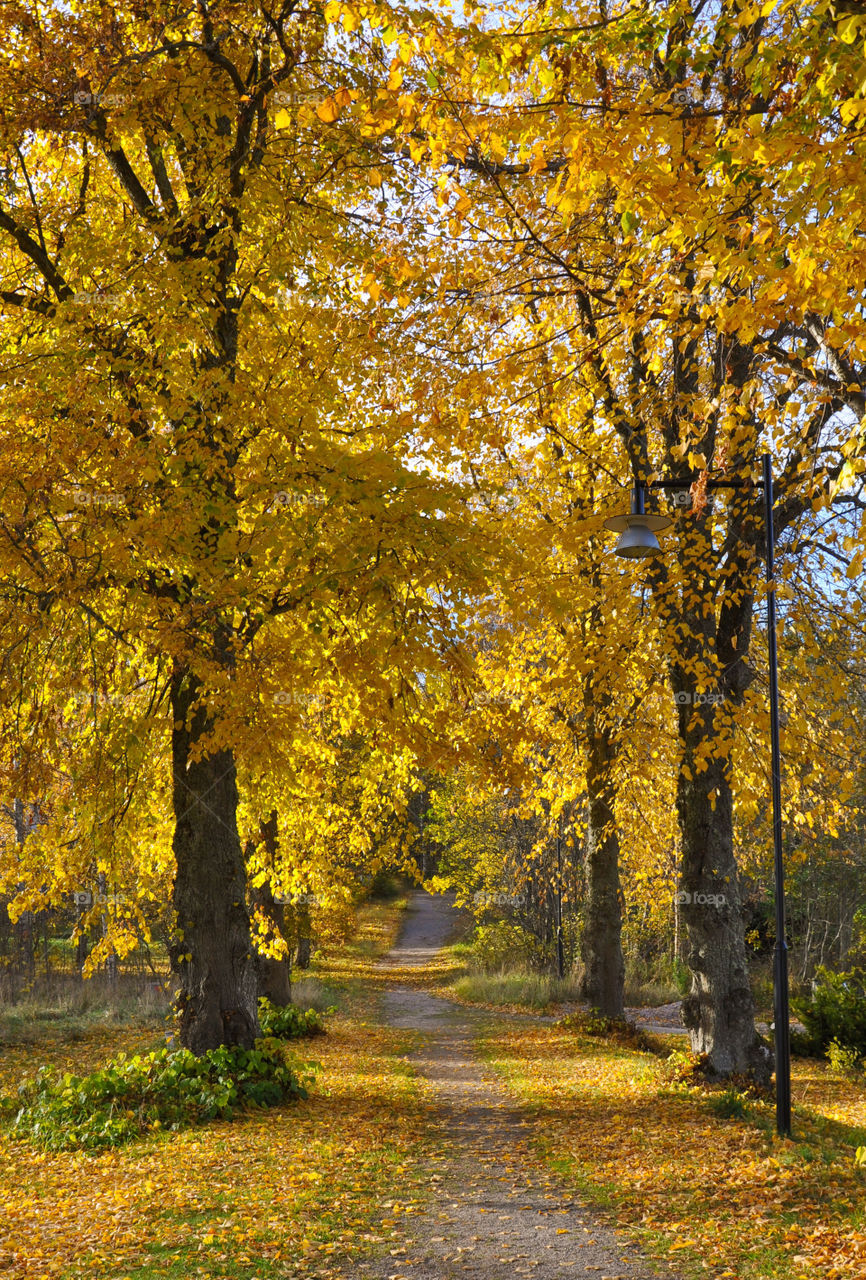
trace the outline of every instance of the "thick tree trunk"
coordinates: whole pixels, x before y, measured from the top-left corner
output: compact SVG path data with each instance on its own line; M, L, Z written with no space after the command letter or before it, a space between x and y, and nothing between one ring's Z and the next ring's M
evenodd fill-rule
M291 976L290 957L287 946L285 955L279 958L256 952L259 996L265 997L277 1006L285 1006L291 1003ZM285 911L284 904L275 899L270 881L266 880L263 885L251 889L251 901L264 915L270 924L270 931L287 944ZM262 821L260 830L269 866L273 867L277 855L278 839L278 817L276 811L272 811L267 821Z
M683 845L683 856L679 899L681 920L686 932L686 960L692 975L692 988L683 1005L683 1021L689 1031L693 1051L707 1053L711 1070L720 1077L743 1072L768 1085L772 1069L772 1054L756 1033L745 942L737 866L733 851L732 798L723 763L717 760L700 772L693 762L683 761L692 777L680 771L677 802Z
M173 801L176 821L173 844L177 867L173 895L178 929L170 949L173 973L180 987L178 1006L181 1044L198 1054L227 1043L251 1047L258 1034L256 975L245 896L245 869L237 826L238 799L234 758L228 748L200 755L202 740L212 727L202 709L190 713L199 685L188 672L177 670L172 682Z
M621 941L622 925L622 897L619 873L619 839L614 810L614 788L612 768L616 753L610 729L600 729L588 704L589 754L587 773L588 815L586 841L587 898L582 943L584 970L581 993L591 1006L609 1016L620 1017L624 1016L624 964Z

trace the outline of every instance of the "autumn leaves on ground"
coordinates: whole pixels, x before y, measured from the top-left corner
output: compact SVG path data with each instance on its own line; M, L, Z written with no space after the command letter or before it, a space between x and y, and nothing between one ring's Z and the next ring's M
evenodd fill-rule
M177 1133L157 1135L105 1154L49 1154L3 1136L1 1274L118 1280L122 1277L356 1277L373 1264L376 1274L412 1279L415 1223L441 1196L442 1135L425 1081L407 1060L420 1037L385 1025L382 994L398 985L446 996L461 967L450 950L420 969L383 967L377 962L397 936L406 899L361 907L355 944L314 966L317 977L340 1003L325 1036L295 1044L299 1057L318 1062L318 1082L307 1101ZM582 1201L647 1261L645 1275L838 1280L863 1274L866 1262L863 1210L864 1174L854 1166L854 1149L866 1141L866 1090L812 1060L795 1062L795 1141L775 1138L770 1104L730 1090L707 1092L677 1082L674 1038L641 1052L574 1020L500 1013L485 1020L475 1048L530 1119L530 1156L516 1175L528 1181L553 1175L567 1197ZM41 1061L74 1071L88 1070L119 1051L138 1052L165 1038L157 1020L139 1028L92 1029L72 1043L46 1038L2 1051L3 1091L9 1091ZM447 1186L448 1203L463 1191Z

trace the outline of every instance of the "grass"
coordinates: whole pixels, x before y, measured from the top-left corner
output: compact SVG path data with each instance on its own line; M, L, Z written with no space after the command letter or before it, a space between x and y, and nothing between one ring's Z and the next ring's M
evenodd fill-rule
M624 986L624 1002L627 1007L638 1008L663 1006L683 999L680 989L672 982L667 982L663 980L645 980L631 979L627 977Z
M381 991L397 983L445 994L466 978L466 949L455 945L423 969L383 967L376 962L394 942L405 901L369 902L360 911L352 944L314 962L294 987L299 1004L340 1004L327 1035L299 1048L322 1063L318 1083L310 1098L287 1108L134 1143L130 1148L98 1155L44 1154L0 1134L0 1270L10 1275L68 1280L272 1279L337 1280L361 1257L386 1256L402 1240L399 1223L436 1194L435 1155L442 1136L430 1122L425 1083L415 1078L405 1057L418 1038L377 1025ZM528 1020L491 1022L483 1053L534 1122L535 1143L545 1162L653 1257L670 1263L681 1280L843 1280L866 1273L866 1171L854 1165L854 1149L866 1143L866 1086L818 1061L794 1060L794 1141L776 1139L772 1104L730 1088L710 1092L662 1078L659 1061L627 1040L585 1034L579 1019L554 1025ZM22 1039L0 1051L0 1091L46 1060L74 1071L91 1068L123 1048L130 1053L159 1043L165 1032L158 1012L143 1026L61 1003L44 1011L16 1009L13 1029ZM81 1035L65 1040L56 1030L77 1025ZM534 990L523 981L515 994L527 1000Z
M560 980L553 976L522 971L507 971L491 974L472 972L458 978L453 985L453 993L459 999L468 1003L492 1006L519 1006L542 1010L556 1004L580 1000L577 980L572 978Z
M360 909L354 943L331 962L319 959L295 986L294 995L303 1003L341 1004L340 1011L328 1021L329 1035L297 1044L299 1056L315 1058L322 1068L311 1096L292 1105L175 1134L158 1135L103 1154L42 1153L0 1131L0 1271L13 1276L70 1280L179 1280L198 1275L217 1280L251 1280L291 1276L324 1278L343 1274L342 1260L386 1252L398 1243L397 1219L418 1209L434 1189L425 1158L430 1147L423 1088L405 1061L414 1037L375 1025L376 985L363 979L396 936L404 906L399 901L369 903ZM6 1092L45 1061L74 1072L92 1069L122 1049L131 1054L165 1041L159 1012L144 1026L101 1017L97 1002L86 1010L61 1005L42 1011L24 1041L0 1050L0 1091ZM22 1036L24 1008L7 1017L7 1029ZM54 1033L74 1027L82 1033L74 1040Z
M142 989L140 981L123 983L117 989L93 980L76 980L53 989L47 994L35 991L15 1001L0 1005L0 1047L39 1045L54 1042L71 1042L85 1038L92 1032L109 1029L154 1027L165 1020L169 1005L166 995L149 983Z

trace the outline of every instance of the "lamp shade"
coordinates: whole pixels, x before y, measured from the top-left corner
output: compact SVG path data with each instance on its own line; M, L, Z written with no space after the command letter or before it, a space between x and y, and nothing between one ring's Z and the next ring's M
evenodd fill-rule
M641 517L636 517L635 522L629 525L621 534L615 548L615 554L622 557L635 558L645 557L659 551L660 547L654 532L646 526Z
M650 513L632 513L611 517L604 522L604 527L621 535L615 549L615 554L629 558L641 558L659 551L660 547L655 532L670 527L672 521L666 516Z

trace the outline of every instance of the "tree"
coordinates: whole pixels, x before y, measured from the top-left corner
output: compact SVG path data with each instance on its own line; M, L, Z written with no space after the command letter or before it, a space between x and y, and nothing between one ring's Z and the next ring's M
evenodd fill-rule
M93 794L95 857L104 859L138 784L167 786L173 817L173 901L178 924L171 947L183 1044L198 1052L227 1041L249 1045L257 1033L256 992L238 817L238 765L250 772L265 754L261 743L300 720L299 708L273 702L284 691L346 682L383 721L396 718L419 670L452 661L438 637L453 627L435 592L462 565L474 573L482 557L453 520L460 506L448 484L415 463L420 437L400 413L382 409L384 383L401 379L385 340L393 317L372 309L370 219L346 212L369 197L368 152L340 116L368 83L346 47L327 39L322 15L288 0L273 11L254 3L218 3L179 14L173 6L123 4L106 13L64 8L38 15L23 3L7 11L0 149L8 159L6 197L0 204L3 420L13 447L3 460L1 556L7 629L21 600L30 601L46 646L69 634L54 671L57 683L73 686L73 642L90 626L141 667L147 740L134 746L149 760L140 777L126 777L118 808ZM49 756L63 751L62 734L43 732L37 673L31 666L6 700L7 720L21 722ZM58 863L70 836L56 825L45 858ZM115 761L134 744L115 739Z
M683 850L681 889L693 989L685 1006L693 1045L719 1074L748 1070L767 1078L769 1056L755 1034L733 834L733 746L747 688L755 672L748 656L763 552L759 506L749 489L710 505L704 484L708 469L754 481L761 451L773 448L778 482L776 534L782 556L799 528L835 499L859 502L864 397L861 259L851 260L861 182L846 156L859 143L858 56L840 40L828 8L782 8L771 14L722 5L709 16L700 3L615 11L580 3L553 3L523 25L521 8L497 21L430 24L416 52L399 47L391 67L403 79L397 104L383 100L375 127L442 173L445 223L467 230L478 250L451 266L442 294L461 301L474 353L485 307L490 339L476 376L490 398L485 411L506 420L501 373L510 377L512 420L524 429L526 400L553 375L572 384L584 408L563 447L568 461L584 458L602 431L620 442L607 458L627 483L668 476L694 481L691 510L679 510L672 560L656 562L645 575L666 640L669 693L676 706L681 754L676 800ZM849 567L853 576L862 562L862 525Z

